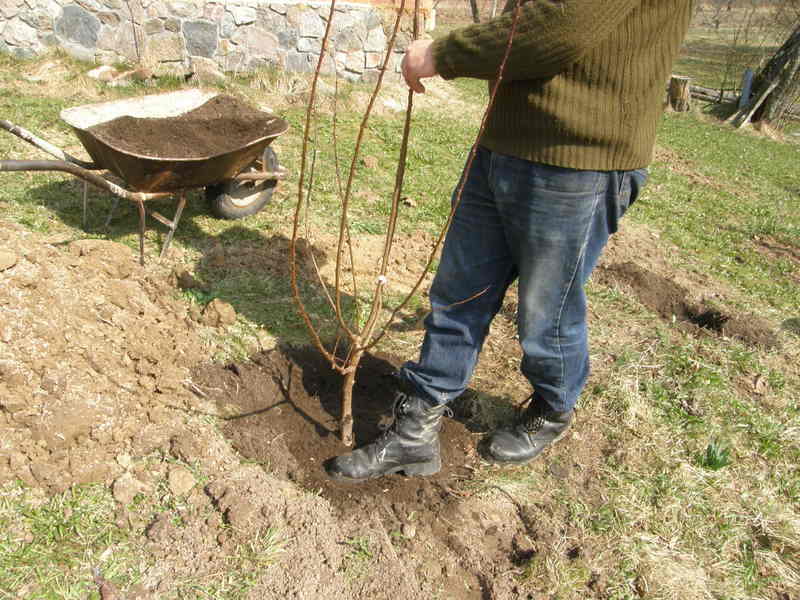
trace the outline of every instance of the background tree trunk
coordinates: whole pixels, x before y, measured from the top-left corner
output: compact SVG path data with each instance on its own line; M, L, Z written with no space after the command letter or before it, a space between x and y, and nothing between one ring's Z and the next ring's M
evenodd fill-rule
M689 77L673 75L670 80L669 89L669 102L671 107L677 112L685 112L690 110L691 106L691 80Z
M477 2L477 0L470 0L470 4L472 16L474 23L479 23L480 21L479 12Z
M767 121L780 128L784 123L789 112L800 96L800 25L798 25L781 47L766 64L756 77L753 86L754 97L758 97L771 87L772 89L752 117L753 121Z

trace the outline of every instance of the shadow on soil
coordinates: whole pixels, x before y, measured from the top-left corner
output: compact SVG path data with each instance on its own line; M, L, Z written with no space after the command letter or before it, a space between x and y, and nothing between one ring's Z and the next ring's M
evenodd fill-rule
M523 563L530 550L516 548L512 539L529 527L524 520L513 519L503 532L477 542L472 529L451 526L463 504L473 495L480 460L476 448L482 426L470 418L471 410L458 400L453 405L454 418L446 418L440 435L443 469L429 478L412 478L396 475L354 484L331 481L324 472L324 462L332 457L350 451L338 440L341 378L314 348L286 346L252 356L248 361L225 366L205 365L192 375L193 382L219 406L221 430L239 454L247 460L258 463L272 475L294 482L309 492L327 498L338 517L364 530L370 518L380 519L387 531L400 533L410 521L420 533L415 540L399 538L393 541L416 552L432 552L442 560L441 549L420 546L426 538L449 549L456 558L446 575L436 575L457 588L464 600L491 598L493 570L507 570ZM354 390L354 431L356 447L374 439L391 420L397 369L401 361L391 356L366 354L361 362ZM478 517L470 518L468 528L481 528Z
M480 426L472 420L459 402L454 403L454 419L446 419L441 436L443 467L439 474L425 479L392 476L356 485L332 481L326 477L323 465L327 459L351 450L341 444L338 434L340 411L341 378L314 348L289 346L255 355L247 363L203 367L192 378L203 389L213 390L210 395L224 414L222 429L238 452L248 459L262 464L272 473L292 481L329 499L336 508L346 513L366 509L372 510L391 499L391 504L405 516L412 511L432 511L459 497L459 487L471 479L479 459L476 450ZM354 390L354 433L356 446L373 441L391 421L397 368L401 362L393 357L366 354L361 362Z
M202 305L216 297L231 304L238 314L265 328L274 335L281 337L289 331L305 332L292 297L290 265L290 240L282 234L267 234L249 225L247 221L233 223L217 235L210 235L196 223L196 217L207 215L208 205L201 193L194 191L189 194L188 202L174 238L202 255L194 268L194 276L177 283ZM315 271L314 260L320 269L329 261L324 251L300 238L297 247L299 287L308 311L316 316L315 322L325 334L332 334L335 323ZM90 188L86 233L101 235L114 242L138 232L138 213L134 204L121 199L109 228L102 226L115 198ZM57 214L65 225L80 230L82 181L57 181L31 189L30 204L46 206ZM146 234L147 261L158 260L153 250L160 251L169 230L148 216ZM156 210L169 218L174 214L176 202L168 200L147 203L148 210ZM346 316L354 309L351 295L343 294L341 301Z

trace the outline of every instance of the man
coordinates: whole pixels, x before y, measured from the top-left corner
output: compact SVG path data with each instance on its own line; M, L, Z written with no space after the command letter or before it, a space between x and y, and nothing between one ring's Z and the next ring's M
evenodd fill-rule
M398 472L411 476L436 474L441 465L438 435L447 403L465 391L488 329L511 282L519 280L518 329L523 355L521 370L534 388L526 410L511 428L492 433L487 441L487 457L499 463L526 463L563 436L573 421L575 405L589 373L584 285L618 222L644 185L667 79L690 20L692 0L529 0L523 3L497 96L470 170L462 175L463 190L430 293L431 309L419 361L406 363L399 373L404 390L397 395L394 424L377 440L328 463L328 474L335 479L358 481ZM510 0L505 12L496 19L457 30L435 41L421 40L410 44L401 66L410 89L424 93L421 79L438 75L448 80L457 77L496 78L507 47L516 0Z

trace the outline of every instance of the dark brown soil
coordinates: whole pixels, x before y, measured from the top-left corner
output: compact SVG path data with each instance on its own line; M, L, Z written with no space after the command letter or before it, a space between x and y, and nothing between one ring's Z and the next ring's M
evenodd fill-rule
M374 509L384 503L391 503L397 512L430 511L458 496L459 483L470 478L472 464L476 462L475 437L464 424L453 419L446 419L441 436L443 470L431 478L409 478L397 475L355 485L331 481L324 472L324 461L351 450L341 444L338 434L340 378L315 350L304 348L263 353L251 358L252 362L225 367L213 365L200 369L193 378L204 389L211 389L225 416L223 431L240 455L262 464L269 472L296 482L306 489L318 492L345 513L360 509ZM354 433L356 446L369 442L381 433L380 425L391 422L395 370L400 361L389 357L368 355L362 360L354 392Z
M217 95L199 107L182 115L168 118L141 118L125 116L95 126L88 129L98 138L126 152L160 158L185 159L213 156L239 149L257 139L269 134L274 117L247 104L233 96Z
M750 345L773 349L778 343L777 337L768 322L756 315L737 315L724 313L717 308L700 303L695 303L688 300L689 291L682 286L654 272L648 270L632 262L623 262L598 268L594 276L595 280L606 285L620 283L630 288L642 304L666 319L675 319L681 328L689 332L709 332L739 339Z

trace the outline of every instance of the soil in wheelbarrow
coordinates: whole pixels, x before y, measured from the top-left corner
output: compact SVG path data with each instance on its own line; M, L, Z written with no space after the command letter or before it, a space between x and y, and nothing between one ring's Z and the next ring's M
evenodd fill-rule
M203 158L236 150L269 133L275 117L253 107L233 96L218 95L197 108L178 116L166 118L144 118L125 116L93 126L89 129L95 136L121 150L129 153L160 158Z

